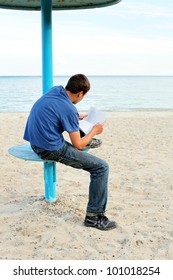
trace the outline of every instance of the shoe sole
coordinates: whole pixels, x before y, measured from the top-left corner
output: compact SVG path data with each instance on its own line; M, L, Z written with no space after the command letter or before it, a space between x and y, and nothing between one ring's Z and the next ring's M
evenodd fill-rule
M89 225L85 223L84 224L86 227L90 227L95 228L100 230L105 231L111 230L117 228L117 224L114 225L114 226L106 228L101 228L97 226L91 225Z
M91 149L100 147L102 144L103 143L96 145L87 145L86 147Z

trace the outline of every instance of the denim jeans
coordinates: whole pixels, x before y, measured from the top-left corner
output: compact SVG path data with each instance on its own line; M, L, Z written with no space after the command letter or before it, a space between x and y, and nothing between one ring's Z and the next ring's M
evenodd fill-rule
M53 160L72 167L77 169L81 169L86 171L90 173L89 197L87 208L86 210L88 214L104 213L106 209L108 190L108 181L109 167L107 163L103 160L95 156L83 151L77 149L66 141L64 146L58 150L52 151L46 151L36 147L32 146L33 150L41 157L45 154L44 160Z

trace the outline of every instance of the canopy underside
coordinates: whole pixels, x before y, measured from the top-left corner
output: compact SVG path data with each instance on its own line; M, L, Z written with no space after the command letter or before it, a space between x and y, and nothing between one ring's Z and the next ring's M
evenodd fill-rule
M85 9L92 8L103 7L116 4L120 2L122 0L52 0L52 9L55 10L61 10L80 9ZM25 10L40 10L41 8L40 0L0 0L0 8L8 9Z

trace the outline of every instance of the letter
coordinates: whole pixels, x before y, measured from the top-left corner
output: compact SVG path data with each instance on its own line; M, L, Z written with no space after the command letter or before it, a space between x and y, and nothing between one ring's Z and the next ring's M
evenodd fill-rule
M13 275L18 275L17 270L18 269L13 269Z

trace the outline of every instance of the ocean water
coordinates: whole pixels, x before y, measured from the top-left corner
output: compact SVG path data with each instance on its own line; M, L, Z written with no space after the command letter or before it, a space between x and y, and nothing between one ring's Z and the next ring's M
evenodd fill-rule
M85 98L80 103L76 105L79 111L87 111L92 106L96 106L98 109L106 111L128 111L151 110L173 110L173 76L88 76L91 83L91 89ZM33 104L42 94L42 82L41 77L35 76L13 77L0 77L0 112L29 112ZM54 76L54 85L60 85L65 86L67 81L70 77L66 76L59 76L61 77Z

